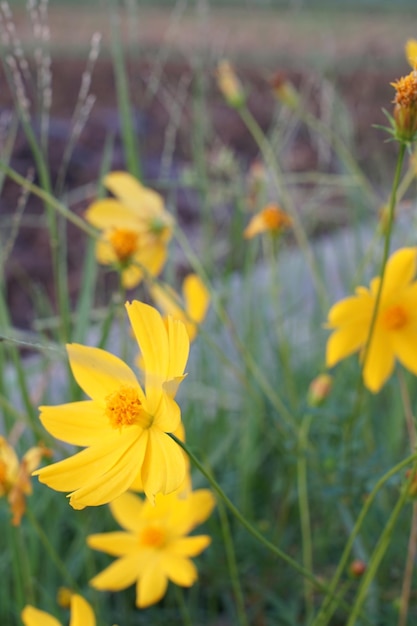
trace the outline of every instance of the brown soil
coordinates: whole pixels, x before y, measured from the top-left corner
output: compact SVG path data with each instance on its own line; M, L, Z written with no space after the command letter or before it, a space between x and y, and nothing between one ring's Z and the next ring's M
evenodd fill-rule
M145 179L157 185L164 148L172 130L174 100L183 97L173 143L173 159L167 175L175 182L183 166L192 160L193 136L190 130L196 125L192 94L199 85L195 75L198 52L204 49L207 60L203 74L207 129L206 145L207 153L220 142L233 150L245 169L257 155L257 148L236 113L226 106L216 87L213 62L224 52L235 56L239 73L249 97L249 106L262 128L267 131L274 119L276 104L268 82L271 71L285 69L288 76L306 95L313 110L324 116L328 107L336 102L331 85L335 85L354 129L347 137L355 146L359 161L378 187L395 148L390 144L385 147L382 168L379 158L384 136L371 125L385 122L380 107L389 107L393 92L388 83L407 69L403 61L397 71L381 62L402 51L404 36L410 29L404 20L405 33L399 34L400 26L396 17L396 28L377 16L345 19L339 22L340 33L327 24L320 36L317 27L299 19L296 33L294 16L283 15L273 24L266 14L222 12L200 21L186 14L177 19L167 12L148 11L140 32L141 54L128 62L137 135ZM101 27L107 42L109 32L100 15L82 14L78 11L52 12L49 20L56 52L53 56L53 101L49 130L49 161L52 183L56 184L63 152L72 132L72 119L85 61L69 49L69 44L84 48L91 32ZM80 214L94 195L106 141L111 136L113 141L112 170L125 167L112 64L105 54L95 67L90 91L97 97L96 103L72 155L65 178L65 192L93 184L70 206ZM13 323L19 327L30 327L35 315L32 303L34 289L40 284L53 301L48 236L45 228L30 217L42 215L42 204L32 196L26 205L19 231L6 264L6 290ZM305 171L320 167L316 145L305 128L299 127L289 147L284 164L287 171ZM77 293L80 280L82 237L73 227L69 227L68 250L69 289L73 297ZM198 196L180 189L177 194L179 217L184 227L190 230L198 223ZM19 128L11 159L11 166L24 176L33 166L33 158L23 131ZM7 179L0 201L0 218L15 215L21 190ZM0 110L7 111L13 108L12 91L0 90ZM24 16L16 16L17 30L25 41L30 39ZM324 74L313 61L321 56L331 59ZM8 220L0 233L6 242L14 229ZM155 76L160 76L157 88L152 95L151 86ZM57 57L58 43L68 54ZM33 115L33 127L37 133L39 123ZM315 70L307 69L311 57ZM127 21L123 26L129 36ZM363 37L358 36L358 23ZM168 42L169 48L160 47Z

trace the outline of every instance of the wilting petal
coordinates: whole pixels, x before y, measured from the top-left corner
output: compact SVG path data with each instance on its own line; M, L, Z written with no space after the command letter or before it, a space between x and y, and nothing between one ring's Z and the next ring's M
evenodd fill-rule
M326 349L326 367L332 367L341 360L354 353L362 347L366 341L369 330L368 326L351 325L343 326L339 329L334 331L328 339Z
M125 493L111 502L109 505L113 516L120 526L121 526L127 530L133 531L137 531L140 526L140 519L143 509L143 501L135 495L131 493Z
M184 537L174 541L169 547L169 553L172 555L186 557L192 557L200 554L211 542L211 538L205 534L200 536Z
M163 598L166 592L168 581L163 571L158 563L156 562L153 567L148 567L138 582L137 587L136 604L140 609L156 603Z
M179 586L188 587L192 586L198 577L197 569L189 559L169 553L165 552L161 561L161 566L166 576L174 583Z
M92 609L88 602L78 594L73 594L71 597L71 617L69 626L96 626L96 620Z
M367 388L374 393L378 392L386 381L391 375L394 368L395 361L393 351L385 333L379 331L376 327L374 330L363 373L364 383Z
M73 508L80 509L86 506L96 506L107 503L116 498L129 489L144 458L147 444L146 437L142 435L141 437L135 440L131 440L131 445L123 453L115 465L104 474L99 474L88 480L85 484L70 494L70 503Z
M103 407L93 401L81 401L61 405L41 407L41 411L40 420L47 431L56 438L71 444L79 446L90 446L98 443L108 436L115 432L110 424L109 420L105 415Z
M86 540L89 547L97 550L105 552L113 556L122 556L132 554L137 550L138 544L137 537L133 534L121 531L112 532L89 535Z
M60 622L55 618L43 611L37 609L32 606L28 605L22 610L21 616L24 626L61 626Z
M116 356L104 350L98 348L88 347L78 344L67 344L67 350L71 367L74 376L80 386L89 397L100 403L104 403L106 397L114 391L118 390L123 385L132 386L138 389L142 401L143 395L136 377L134 373L129 366Z
M149 434L148 444L142 470L142 479L145 492L148 498L152 500L157 493L161 492L167 494L173 491L179 487L184 478L186 469L184 457L182 450L168 435L154 428L150 428Z
M137 230L140 225L134 213L127 207L118 200L110 198L105 198L92 203L86 211L85 216L87 221L100 230L106 231L116 229Z
M399 332L394 331L390 333L390 341L394 354L406 369L410 370L413 374L417 375L417 329L414 325L403 329Z
M96 589L112 591L118 591L127 588L135 582L142 567L136 553L132 554L118 559L91 580L89 584Z
M383 285L383 294L384 298L388 297L393 291L398 292L412 281L416 273L417 265L417 247L403 248L392 254L387 263L386 268Z
M200 324L205 318L210 301L210 293L198 275L194 274L190 274L184 279L183 286L183 290L186 306L186 310L191 320Z

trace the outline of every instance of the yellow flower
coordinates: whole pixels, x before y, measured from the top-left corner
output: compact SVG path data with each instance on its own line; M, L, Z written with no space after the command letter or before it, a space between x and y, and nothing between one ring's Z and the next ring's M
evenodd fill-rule
M375 324L363 371L364 383L373 393L378 392L393 372L396 358L406 368L417 375L417 281L413 282L417 267L417 248L402 248L393 254L387 262L381 297ZM328 367L332 367L341 360L358 351L363 351L368 339L380 278L376 277L371 281L370 288L358 287L354 296L346 298L335 304L329 311L327 327L334 329L327 343L326 363Z
M409 39L406 43L405 50L407 60L409 64L413 69L417 69L417 40L413 39Z
M144 186L127 172L112 172L105 177L104 184L116 197L98 200L91 204L85 213L86 220L102 232L101 238L97 241L96 252L97 260L102 264L118 267L121 271L123 287L130 288L136 286L143 278L145 272L155 276L159 274L165 263L167 255L167 244L171 238L174 221L171 215L165 210L162 197L156 192Z
M275 235L280 233L291 226L292 222L290 217L277 205L271 203L266 206L260 212L253 216L244 232L244 238L252 238L261 233L268 232Z
M88 602L78 594L72 594L71 599L71 617L70 626L96 626L96 620L92 609ZM21 616L24 626L61 626L60 622L55 618L46 612L37 609L30 605L27 605L22 611Z
M190 274L184 279L182 287L184 305L182 304L178 296L174 290L167 285L161 286L155 284L151 286L150 291L153 299L156 304L164 313L182 321L185 325L189 336L190 342L194 340L198 330L198 326L205 318L210 301L210 294L201 279L195 274Z
M117 357L101 349L69 343L67 350L73 374L79 385L91 399L62 405L41 407L41 420L45 428L55 437L68 443L87 448L71 457L36 471L40 481L59 491L70 491L70 504L76 509L107 503L129 489L139 473L146 495L152 499L157 492L169 493L178 488L185 476L185 464L183 452L167 433L175 431L181 420L180 410L174 398L181 382L189 351L189 340L184 325L178 320L168 317L166 325L155 308L137 301L126 304L127 312L143 358L145 383L144 392L131 368Z
M217 80L218 86L228 104L235 108L239 108L244 104L245 96L240 82L231 63L227 60L223 60L218 63L217 72Z
M20 463L13 447L8 444L4 437L0 436L0 497L6 496L8 500L12 514L12 525L19 525L26 508L25 498L32 493L32 488L30 480L30 475L39 465L43 456L47 456L51 453L44 447L40 446L29 449L23 457Z
M88 545L92 548L120 557L102 572L93 578L89 583L95 588L101 590L118 591L136 583L136 605L141 608L157 603L165 594L169 578L176 585L187 587L192 586L197 578L197 570L189 557L199 555L210 543L210 537L205 535L186 537L189 532L208 518L215 504L213 496L209 490L197 490L184 498L178 494L156 495L154 507L149 501L143 501L132 493L126 493L109 504L113 515L126 532L121 531L92 535L87 538Z

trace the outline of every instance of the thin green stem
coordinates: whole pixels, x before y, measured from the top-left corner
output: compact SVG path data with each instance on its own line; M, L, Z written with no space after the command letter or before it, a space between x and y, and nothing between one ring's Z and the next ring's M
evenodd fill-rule
M217 506L219 514L224 544L231 582L235 598L238 622L240 626L249 626L245 608L244 598L239 578L239 574L234 547L233 540L227 515L222 500L218 500Z
M282 560L308 580L319 590L329 596L342 608L349 613L351 606L334 593L327 586L318 579L310 572L263 536L240 512L228 497L213 476L210 471L205 468L189 448L173 434L169 432L169 435L185 452L199 471L208 481L213 489L221 498L226 506L241 524L250 534L273 554Z
M297 476L298 498L301 525L302 545L303 564L306 569L312 573L313 569L312 538L308 493L307 466L307 454L309 431L312 418L312 415L306 415L303 419L299 433L299 447L297 461ZM306 624L309 624L312 616L314 607L313 588L308 580L304 580L304 590L306 609Z

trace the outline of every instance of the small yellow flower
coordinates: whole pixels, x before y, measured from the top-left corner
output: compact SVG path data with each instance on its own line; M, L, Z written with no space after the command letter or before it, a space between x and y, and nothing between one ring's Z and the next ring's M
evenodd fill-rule
M261 233L268 232L274 235L280 234L285 230L289 228L292 224L291 218L278 205L270 203L258 213L252 217L244 232L244 238L252 238Z
M167 434L176 430L181 422L180 410L174 398L181 382L189 351L189 339L183 323L169 316L166 325L155 308L137 301L126 304L127 312L143 358L145 383L143 391L134 372L119 358L101 349L72 344L66 346L73 374L79 385L91 399L57 406L40 407L42 425L55 437L68 443L87 448L71 457L34 472L41 482L58 491L70 491L70 504L77 509L107 503L129 489L139 474L146 494L151 500L158 492L169 493L177 489L184 479L186 467L183 451Z
M166 593L168 579L178 586L191 587L197 579L197 571L190 558L201 553L210 544L210 537L204 535L187 537L188 533L208 518L215 504L213 496L209 490L198 490L185 497L175 493L168 495L158 494L153 505L132 493L125 493L110 504L112 514L125 531L120 531L91 535L87 539L87 543L91 548L102 551L119 558L89 582L97 590L120 591L136 582L136 605L141 608L147 607L160 601Z
M417 282L414 280L417 268L417 248L402 248L390 256L387 264L381 297L375 324L363 371L364 385L374 393L378 392L393 372L396 359L406 368L417 375ZM367 343L380 280L379 276L371 281L370 288L358 287L354 296L346 298L335 304L329 311L327 327L333 330L327 342L326 362L328 367L332 367L341 360L358 351L362 352Z
M191 342L195 339L199 325L205 318L210 301L210 294L199 276L195 274L190 274L184 279L182 287L183 303L172 288L167 285L162 286L155 284L150 287L151 295L158 308L162 310L165 315L170 315L176 319L180 319L184 324L187 330L190 341Z
M409 74L390 84L396 89L396 94L394 100L394 116L396 135L400 141L409 142L413 142L417 131L417 70L414 70Z
M244 104L245 96L240 82L231 63L227 60L223 60L218 63L217 72L217 80L218 86L228 104L235 108L239 108Z
M96 626L96 620L92 609L89 603L78 594L71 594L71 615L70 626ZM28 604L22 611L21 616L24 626L61 626L59 621L48 613L35 608Z
M12 514L12 525L19 525L26 508L26 496L32 494L32 488L30 480L30 475L40 464L42 457L51 455L48 449L42 446L30 448L23 457L20 463L13 447L9 445L4 437L0 436L0 497L6 496L8 500Z
M101 231L101 236L96 245L97 260L104 265L109 265L120 268L123 286L127 288L135 287L143 278L145 273L155 276L159 274L165 263L167 255L167 246L171 238L174 221L171 215L165 210L162 197L156 192L144 186L127 172L112 172L105 177L104 184L116 197L98 200L91 204L87 210L85 216L88 222Z
M406 57L409 64L413 69L417 69L417 40L413 39L409 39L406 43L405 48Z

